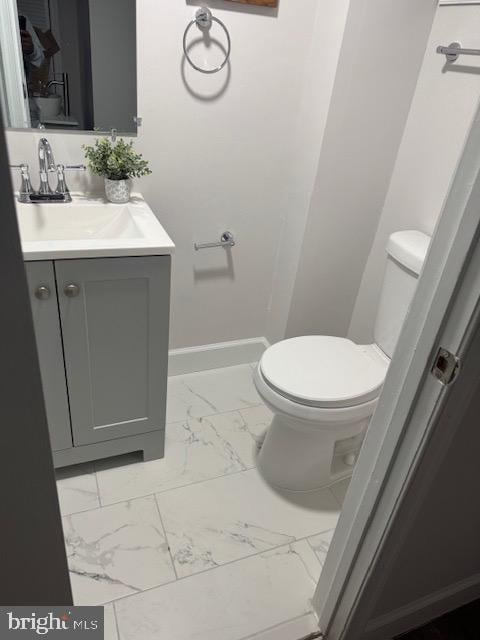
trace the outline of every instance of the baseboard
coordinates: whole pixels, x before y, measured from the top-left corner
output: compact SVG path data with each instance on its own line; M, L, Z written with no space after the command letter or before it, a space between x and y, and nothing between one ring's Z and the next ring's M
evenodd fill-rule
M172 376L212 369L238 365L257 361L269 345L267 339L263 337L254 338L204 345L193 347L169 350L169 375Z
M475 574L463 580L448 586L371 620L367 625L365 637L372 640L395 636L423 625L431 620L480 597L480 574Z

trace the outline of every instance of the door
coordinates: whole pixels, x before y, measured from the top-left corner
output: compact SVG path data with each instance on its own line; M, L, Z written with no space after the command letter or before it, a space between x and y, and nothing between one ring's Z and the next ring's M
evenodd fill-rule
M45 403L50 435L52 450L57 451L72 447L72 440L69 409L65 375L63 352L53 263L49 261L29 262L25 264L35 331Z
M168 357L169 292L170 282L170 258L166 256L149 257L73 260L56 261L56 269L74 445L84 445L137 434L164 428L165 422Z
M8 603L9 607L17 605L72 606L72 597L55 480L36 348L16 213L11 184L6 143L0 114L0 185L2 226L0 236L0 288L2 295L0 318L0 334L2 338L0 365L0 411L2 428L0 438L1 463L0 467L1 499L1 541L2 545L0 603ZM2 635L9 634L2 619ZM2 618L7 611L2 605Z

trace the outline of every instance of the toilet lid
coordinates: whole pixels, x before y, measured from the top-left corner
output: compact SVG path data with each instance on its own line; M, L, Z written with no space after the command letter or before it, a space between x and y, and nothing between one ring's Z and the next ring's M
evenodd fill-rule
M377 352L373 346L360 346L347 339L327 336L305 336L282 341L267 349L260 360L260 368L266 382L281 395L299 403L319 407L342 407L355 406L378 397L388 368L388 359Z

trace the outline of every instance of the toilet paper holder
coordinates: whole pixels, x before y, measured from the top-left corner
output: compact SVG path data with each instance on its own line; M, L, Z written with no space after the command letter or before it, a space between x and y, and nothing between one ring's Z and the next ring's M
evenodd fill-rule
M233 234L229 231L225 231L220 235L220 240L215 242L199 243L194 243L194 247L196 251L204 249L221 247L225 248L229 248L235 246L235 240Z

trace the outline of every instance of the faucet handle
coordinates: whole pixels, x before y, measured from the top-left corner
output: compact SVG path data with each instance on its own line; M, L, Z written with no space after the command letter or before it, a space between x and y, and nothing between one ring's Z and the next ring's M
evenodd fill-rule
M28 163L24 162L23 162L19 164L10 164L9 167L13 169L19 169L21 173L22 176L28 174L29 174L29 167Z
M74 165L66 165L58 164L57 167L58 183L55 192L57 194L64 195L64 202L71 202L71 197L69 189L66 182L65 176L65 172L70 171L86 171L86 166L82 164Z
M82 164L76 165L68 165L58 164L56 169L57 171L58 181L55 193L64 196L64 202L71 202L71 197L69 189L66 182L65 175L65 171L77 171L86 170L86 166Z
M65 166L61 164L57 164L57 175L58 179L57 186L54 193L64 196L64 200L69 202L71 199L70 193L68 187L66 183L64 172L65 172Z
M28 164L26 162L16 165L12 164L9 168L16 168L20 169L21 175L21 185L19 190L18 201L22 203L30 202L30 196L35 193L31 183Z

